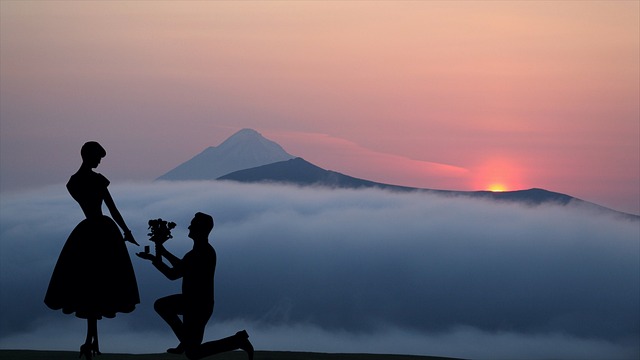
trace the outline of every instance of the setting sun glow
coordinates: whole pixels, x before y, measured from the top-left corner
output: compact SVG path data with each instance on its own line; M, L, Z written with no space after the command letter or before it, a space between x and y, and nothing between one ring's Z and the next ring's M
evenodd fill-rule
M473 169L475 180L475 188L493 192L501 192L519 190L525 185L521 175L523 171L517 162L504 156L488 158L480 164L477 168Z
M488 191L495 192L503 192L508 190L506 186L502 184L496 183L489 185L487 188Z

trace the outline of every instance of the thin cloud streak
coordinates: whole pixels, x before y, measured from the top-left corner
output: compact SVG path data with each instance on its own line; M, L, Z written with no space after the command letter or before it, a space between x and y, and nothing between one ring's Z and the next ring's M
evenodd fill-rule
M553 358L630 359L639 355L640 247L639 222L625 221L570 205L533 207L414 193L394 193L378 190L336 190L213 182L113 184L112 191L120 209L141 246L146 244L146 220L159 217L179 223L168 246L179 255L191 248L185 229L196 210L213 214L217 223L211 238L219 256L216 284L216 307L207 338L239 326L247 327L258 349L351 352L407 353L478 358ZM81 211L60 185L4 197L0 207L0 268L1 293L0 348L31 347L76 349L85 323L47 309L41 301L61 246L73 227L82 219ZM175 345L170 332L151 308L155 298L179 291L179 282L168 282L132 254L140 249L130 247L143 301L133 313L100 322L105 351L158 352Z
M288 151L329 170L341 172L347 175L358 177L374 181L398 185L422 188L460 189L468 186L469 170L458 166L430 161L417 160L397 155L384 153L369 149L351 141L326 134L294 132L270 132L265 135L279 143L286 144Z

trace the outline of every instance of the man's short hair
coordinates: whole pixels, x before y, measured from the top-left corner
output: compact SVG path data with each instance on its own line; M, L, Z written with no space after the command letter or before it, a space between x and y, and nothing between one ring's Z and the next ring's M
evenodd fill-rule
M197 212L194 217L194 218L197 222L197 223L202 225L203 232L206 232L207 235L211 232L214 226L214 221L213 217L207 214L201 212Z

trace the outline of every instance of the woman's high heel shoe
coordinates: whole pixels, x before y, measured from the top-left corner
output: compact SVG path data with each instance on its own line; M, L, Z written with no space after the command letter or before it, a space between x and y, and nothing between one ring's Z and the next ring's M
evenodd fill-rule
M100 355L101 355L101 352L99 350L99 346L96 340L93 340L95 341L91 344L91 348L92 354L93 356Z
M92 344L83 344L82 346L81 344L79 358L82 358L83 354L85 356L86 360L92 360L93 355L92 354Z
M82 358L83 354L85 356L86 360L92 360L94 356L102 354L99 350L98 344L95 342L90 344L86 343L84 344L80 347L80 351L79 358Z

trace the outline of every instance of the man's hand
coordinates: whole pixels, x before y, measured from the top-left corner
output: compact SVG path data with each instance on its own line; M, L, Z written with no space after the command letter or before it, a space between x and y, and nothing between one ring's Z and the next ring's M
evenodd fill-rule
M150 253L143 252L140 252L136 253L136 255L141 258L147 260L155 261L156 260L156 256Z

